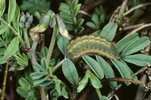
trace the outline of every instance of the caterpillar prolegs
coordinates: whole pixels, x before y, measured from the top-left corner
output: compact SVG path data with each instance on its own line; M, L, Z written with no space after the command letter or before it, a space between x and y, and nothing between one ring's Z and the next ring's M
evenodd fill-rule
M79 37L71 41L67 48L67 57L71 58L73 59L78 58L86 54L96 54L107 57L108 58L113 59L117 59L119 58L119 54L116 47L115 47L114 43L113 43L110 41L98 35L84 35L86 36Z

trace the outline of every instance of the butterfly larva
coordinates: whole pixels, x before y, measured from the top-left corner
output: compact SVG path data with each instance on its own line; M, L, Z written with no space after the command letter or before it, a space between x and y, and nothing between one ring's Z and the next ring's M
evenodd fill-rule
M104 56L111 59L117 59L119 58L119 54L116 47L115 46L112 42L100 36L96 35L84 35L86 36L79 37L76 39L71 41L67 48L67 57L74 59L82 56L86 54L96 54Z

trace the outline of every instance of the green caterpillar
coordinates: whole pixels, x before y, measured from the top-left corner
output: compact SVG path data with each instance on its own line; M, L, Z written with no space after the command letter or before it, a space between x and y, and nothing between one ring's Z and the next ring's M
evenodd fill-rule
M78 58L86 54L96 54L107 57L107 58L112 59L116 59L120 58L119 55L119 54L116 47L115 47L114 43L113 43L110 41L100 36L96 35L84 35L86 36L79 37L76 39L71 41L67 48L67 57L74 59Z

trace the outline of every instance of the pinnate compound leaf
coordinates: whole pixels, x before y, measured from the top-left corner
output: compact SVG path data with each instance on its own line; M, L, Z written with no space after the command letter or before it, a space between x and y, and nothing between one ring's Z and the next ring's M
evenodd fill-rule
M48 89L52 87L54 87L54 85L52 80L45 80L45 81L39 84L39 86L44 88Z
M130 55L131 54L139 51L143 49L148 45L149 45L150 41L148 37L143 37L141 38L140 38L135 41L131 44L127 46L128 47L124 49L122 53L122 56Z
M48 79L49 76L45 76L47 75L43 76L38 79L33 79L34 85L39 85Z
M115 75L113 70L111 66L100 56L96 56L97 61L100 65L101 66L106 77L107 78L115 78ZM111 87L115 88L113 87L117 86L117 82L110 82Z
M121 74L122 78L132 79L131 72L129 70L128 65L126 65L126 63L121 62L123 61L117 60L111 60L113 64L119 72ZM127 83L126 83L127 85L129 84Z
M101 33L100 34L101 36L111 41L112 41L116 33L118 27L117 24L113 23L109 22L111 23L109 23L103 28Z
M143 67L147 65L149 63L151 63L151 56L143 54L137 54L133 55L129 55L124 57L123 59L127 62L134 64L138 66L142 66Z
M33 72L35 73L31 73L30 75L33 80L39 79L44 76L46 76L46 73L42 72Z
M64 75L69 82L74 85L76 85L78 83L78 79L79 79L78 73L75 66L72 62L72 61L68 59L66 60L65 60L62 66L62 70Z
M82 57L87 64L91 69L100 79L104 78L104 73L98 62L97 62L93 59L90 57L86 55L84 56L82 56Z
M21 95L22 97L26 97L28 94L28 90L24 88L20 87L17 88L17 93Z
M19 81L20 86L26 89L29 89L30 83L24 78L20 78Z
M34 69L41 71L46 71L47 70L46 67L43 66L37 63L35 63L33 67L34 67Z
M139 39L138 33L132 33L134 34L130 34L126 36L118 42L116 44L118 51L120 52L125 48L136 40Z
M13 54L14 56L17 51L18 51L19 47L19 41L18 37L15 37L10 43L7 48L4 54L4 59L7 59L13 56Z

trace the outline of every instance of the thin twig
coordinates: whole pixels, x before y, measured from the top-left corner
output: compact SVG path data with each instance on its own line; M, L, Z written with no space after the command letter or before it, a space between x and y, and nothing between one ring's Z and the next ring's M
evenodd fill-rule
M144 25L135 29L131 32L129 34L135 33L143 29L151 26L151 23L147 23L149 24L144 24Z
M132 77L136 76L141 73L145 71L148 67L143 67L145 68L142 68L133 74Z
M142 82L138 80L125 78L108 78L103 80L104 81L111 81L124 82L132 83L138 85L142 84Z
M108 95L108 98L109 100L114 97L115 92L123 85L121 84L117 85ZM132 78L142 72L148 68L146 67L145 67L141 69L132 75ZM145 84L141 82L141 84L139 85Z
M4 100L5 94L6 85L8 73L8 63L7 61L5 70L4 75L3 84L2 91L1 100Z
M67 58L65 58L62 60L55 66L54 67L52 70L52 73L54 73L63 63Z
M140 24L138 24L125 27L124 27L123 31L134 29L140 27L144 25L144 23Z
M141 8L145 6L147 6L151 5L151 3L143 3L145 4L141 4L136 6L132 8L126 12L125 11L124 16L128 15L129 14L135 10Z

